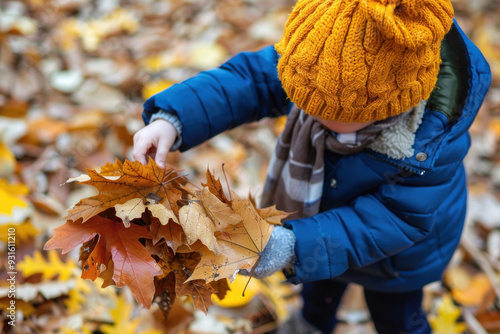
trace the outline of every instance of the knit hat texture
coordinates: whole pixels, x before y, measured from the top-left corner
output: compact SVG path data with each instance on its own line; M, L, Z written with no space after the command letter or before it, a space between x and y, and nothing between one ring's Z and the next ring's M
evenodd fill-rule
M421 100L427 99L435 86L441 61L440 56L441 41L452 26L453 8L449 0L299 0L288 19L282 40L276 44L276 50L281 55L278 65L278 73L288 97L308 114L330 120L345 122L366 122L383 119L400 114L419 104Z

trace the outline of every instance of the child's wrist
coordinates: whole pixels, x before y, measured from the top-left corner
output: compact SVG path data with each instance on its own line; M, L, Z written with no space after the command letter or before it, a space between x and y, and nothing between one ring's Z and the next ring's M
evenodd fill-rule
M182 143L182 124L177 116L160 109L159 111L151 116L150 123L151 123L158 120L163 120L171 124L176 131L176 138L174 143L170 149L170 151L174 151L178 150Z

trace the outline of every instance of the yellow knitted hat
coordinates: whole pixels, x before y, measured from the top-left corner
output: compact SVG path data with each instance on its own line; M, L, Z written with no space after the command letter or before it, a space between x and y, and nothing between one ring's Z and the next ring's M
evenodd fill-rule
M427 99L435 85L440 64L440 47L441 41L452 25L453 9L449 0L299 0L286 23L283 40L276 44L276 51L282 55L278 65L278 73L287 94L294 103L311 115L342 122L365 122L382 119L400 114L419 104L422 99Z

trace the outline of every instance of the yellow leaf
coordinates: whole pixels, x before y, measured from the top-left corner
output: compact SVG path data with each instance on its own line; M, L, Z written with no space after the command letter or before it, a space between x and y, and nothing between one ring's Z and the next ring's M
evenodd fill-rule
M39 234L39 231L32 225L30 221L27 221L20 225L14 224L10 224L0 225L0 240L5 241L3 242L8 242L8 233L9 229L14 228L15 230L15 237L20 240L23 241L29 240Z
M58 281L67 281L73 274L77 266L73 260L69 259L64 264L59 257L58 252L54 250L50 250L48 253L49 260L45 260L40 251L36 250L32 259L29 255L25 256L22 261L18 263L18 268L22 271L24 276L27 277L38 273L42 273L45 280L49 280L58 274Z
M35 312L35 310L32 304L23 300L19 298L18 298L15 305L17 310L21 310L23 313L24 317L28 317ZM5 310L11 305L10 300L11 302L11 298L8 298L7 295L6 296L0 299L0 309Z
M101 331L106 334L135 334L137 331L137 327L139 323L139 319L130 320L133 307L133 304L125 301L123 293L118 299L116 308L110 311L114 324L112 325L108 325L106 324L101 327Z
M159 81L155 81L147 83L144 87L142 92L143 94L143 98L146 99L168 88L174 84L175 82L167 80L157 80Z
M457 320L460 316L461 312L460 308L454 305L450 294L445 294L438 303L436 309L436 315L429 316L429 322L434 334L458 334L463 333L466 329L466 324L462 322L458 323Z
M91 281L79 279L76 279L76 284L75 288L69 291L69 298L64 300L65 305L72 315L77 312L81 309L82 304L87 303L87 297L92 291L90 284L94 284Z
M80 333L87 334L91 334L91 332L87 327L83 326L81 329L81 331L78 331L72 328L64 327L61 328L62 333L67 334L82 334Z
M16 184L12 185L8 183L5 179L0 179L0 198L2 199L0 202L0 222L10 221L11 222L21 222L25 220L28 212L28 205L22 197L23 195L27 195L29 193L29 189L25 185L21 184Z
M13 173L14 170L16 165L16 161L15 157L10 150L6 144L0 141L0 176L7 176Z

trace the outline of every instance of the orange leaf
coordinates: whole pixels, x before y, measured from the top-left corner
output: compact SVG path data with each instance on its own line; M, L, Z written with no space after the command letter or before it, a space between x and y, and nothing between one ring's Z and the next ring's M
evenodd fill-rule
M100 216L94 216L84 224L69 221L55 229L55 235L44 245L44 250L59 248L65 253L99 235L99 239L92 250L83 266L82 277L94 280L99 276L102 264L107 267L110 257L114 263L113 279L118 287L128 285L138 302L149 308L154 294L154 288L153 277L161 273L159 266L143 245L139 242L139 238L150 238L146 227L133 224L129 228L125 228L122 222L117 219L113 220Z
M95 186L99 191L99 195L81 200L69 212L65 219L75 221L82 218L84 222L103 211L118 204L123 204L132 199L137 198L141 198L146 199L152 196L159 198L158 202L166 198L173 189L176 183L180 183L187 182L184 176L179 176L176 170L168 167L164 168L159 168L155 162L150 158L148 165L143 165L137 161L131 162L126 160L123 166L123 175L116 179L110 179L100 174L94 170L87 170L90 178L79 183Z
M114 164L109 163L109 162L100 168L100 172L98 173L104 176L119 176L123 175L122 168L123 170L123 163L118 159L116 159Z

